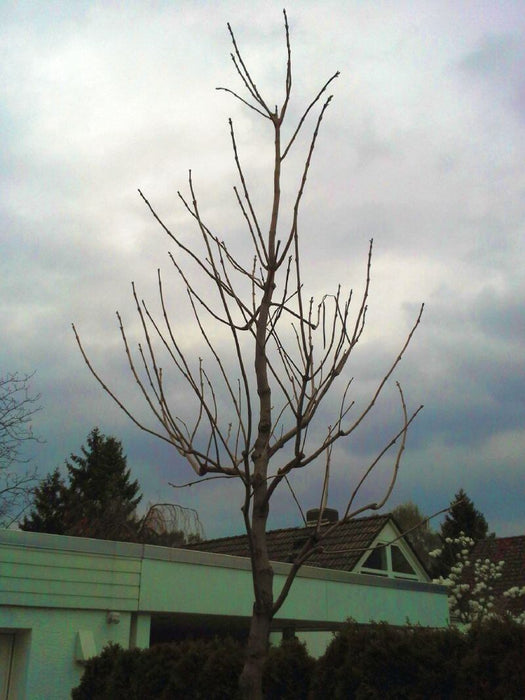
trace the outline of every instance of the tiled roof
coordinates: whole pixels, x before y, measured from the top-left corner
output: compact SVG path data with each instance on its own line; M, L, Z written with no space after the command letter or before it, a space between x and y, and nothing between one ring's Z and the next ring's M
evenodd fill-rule
M474 546L471 557L472 561L488 559L496 564L500 561L504 561L505 565L502 570L502 577L495 582L493 587L496 603L515 614L525 611L525 595L514 599L502 596L503 592L513 587L521 588L525 586L525 536L515 536L503 538L491 538L479 541Z
M322 550L313 554L305 564L323 568L352 571L363 554L391 518L389 514L354 519L342 524L322 542ZM315 527L300 527L268 531L267 538L270 560L275 561L288 562L293 560L294 556L301 548L309 534L313 533ZM249 557L248 540L246 535L205 541L187 546L188 548L217 553ZM321 526L328 529L330 524Z

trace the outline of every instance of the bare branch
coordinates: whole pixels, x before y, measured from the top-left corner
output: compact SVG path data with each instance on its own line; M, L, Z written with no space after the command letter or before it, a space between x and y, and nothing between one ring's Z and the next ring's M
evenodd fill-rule
M240 478L244 487L241 509L248 539L254 599L252 626L242 683L245 690L254 676L260 679L272 617L282 605L301 565L317 552L337 524L325 526L320 518L296 557L279 595L274 597L272 568L269 560L266 531L272 496L280 485L287 487L303 518L304 513L289 477L292 471L310 466L320 457L325 459L319 513L327 506L335 442L351 437L369 416L405 354L423 315L423 304L399 350L359 409L351 392L354 386L352 376L342 376L365 331L371 276L373 241L369 242L364 290L358 299L340 286L316 299L309 294L303 280L300 243L300 214L323 120L333 97L326 91L340 74L335 72L301 111L295 123L288 124L292 91L292 56L288 18L284 11L285 57L284 96L279 105L260 91L240 51L231 26L227 26L233 46L231 60L242 85L240 91L219 87L249 109L250 116L270 121L273 166L267 177L272 201L266 214L256 211L255 196L248 184L248 166L242 163L232 119L228 122L237 183L234 189L234 208L239 207L250 250L245 258L202 216L191 170L188 176L189 195L178 194L179 202L198 234L190 243L170 230L139 189L140 194L153 218L176 246L175 254L169 253L176 277L183 288L199 340L192 350L185 351L180 333L168 311L167 291L158 270L159 315L131 287L143 339L133 351L120 314L116 314L128 368L155 427L134 415L100 377L89 360L73 325L75 338L86 365L104 390L138 427L174 446L195 471L196 478L174 488L181 488L221 478ZM348 473L348 497L342 523L364 511L376 511L388 501L397 480L409 428L422 407L408 413L402 387L397 384L402 420L391 438L379 442L374 456L359 474ZM391 450L392 468L387 486L377 499L356 508L356 499L365 482ZM195 406L187 419L184 406L173 409L172 372L189 388ZM304 146L302 166L291 174L283 162L293 146L297 147ZM289 193L288 176L294 180L289 218L284 218L281 192ZM329 418L323 417L334 388L341 392ZM225 328L230 348L225 356L219 351ZM311 114L310 136L304 140L297 137L305 131ZM170 371L162 368L166 360Z
M309 113L322 96L326 91L328 87L335 79L339 77L340 72L338 71L330 77L309 105L303 114L296 129L295 130L288 144L284 150L281 159L284 160L302 127Z

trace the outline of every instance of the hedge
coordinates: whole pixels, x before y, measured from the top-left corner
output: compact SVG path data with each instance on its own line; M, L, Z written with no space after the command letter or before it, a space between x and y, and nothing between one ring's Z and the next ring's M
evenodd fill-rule
M510 621L489 621L464 634L453 628L433 630L416 626L397 628L384 623L362 625L349 621L334 637L323 656L315 661L309 656L304 645L294 639L283 641L279 647L271 647L263 678L264 695L267 700L406 700L522 700L525 696L525 628ZM72 700L166 700L174 698L189 700L238 700L237 680L242 669L244 653L241 643L231 639L199 639L158 645L142 650L124 650L117 645L108 645L101 654L88 662L80 685L72 691Z
M434 630L418 627L395 628L383 623L363 626L350 621L337 633L324 654L316 663L312 682L310 700L360 700L377 698L383 700L463 700L470 697L479 700L523 700L525 696L525 628L511 621L494 620L483 624L467 633L462 633L454 628Z
M88 661L80 685L72 691L72 700L166 700L176 698L188 700L234 700L239 697L237 685L244 661L244 650L239 642L229 638L192 640L156 645L148 649L123 650L119 645L109 644L100 655ZM314 661L307 653L305 646L296 640L285 641L278 647L271 647L264 675L265 696L273 699L306 700Z

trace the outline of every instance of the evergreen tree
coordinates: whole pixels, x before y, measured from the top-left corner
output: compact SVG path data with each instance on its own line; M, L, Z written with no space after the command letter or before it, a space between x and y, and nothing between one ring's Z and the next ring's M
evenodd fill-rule
M21 524L22 530L87 537L128 541L137 541L141 540L139 523L135 514L136 507L142 498L138 481L131 481L121 441L104 435L95 427L87 437L87 447L82 446L80 455L73 454L66 462L69 484L61 477L58 468L46 477L34 491L34 498L31 511Z
M456 538L462 533L471 538L476 542L487 537L488 529L488 524L483 514L475 508L473 501L469 498L464 490L460 489L455 495L451 503L451 507L442 524L440 533L442 538Z
M487 537L488 533L488 524L483 514L475 508L473 501L468 497L464 489L460 489L455 495L450 508L441 526L440 532L441 544L441 555L436 559L434 575L446 577L456 560L460 546L456 542L462 534L476 542Z
M173 547L181 546L186 543L199 541L205 536L197 511L175 504L165 503L151 505L140 520L136 514L136 509L142 497L138 481L131 480L121 442L114 438L104 435L95 427L88 436L86 447L82 446L80 455L72 454L66 464L68 474L65 480L57 467L33 491L33 502L31 510L20 525L22 530L75 536L138 542Z
M58 468L57 468L41 481L40 485L33 490L33 502L31 511L24 519L20 526L22 530L55 534L65 534L65 519L67 492L67 487L64 480L61 476Z
M95 427L87 437L87 447L81 447L81 455L71 454L70 462L66 462L70 482L67 495L66 526L67 534L104 539L131 540L136 539L138 528L135 510L142 497L138 481L131 481L121 442L114 438L105 436Z

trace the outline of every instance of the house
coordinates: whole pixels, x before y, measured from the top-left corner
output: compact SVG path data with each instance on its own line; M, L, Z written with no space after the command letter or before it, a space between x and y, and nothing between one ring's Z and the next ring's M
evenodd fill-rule
M250 561L227 547L240 546L243 538L229 538L201 544L190 550L0 529L0 697L10 700L65 700L80 680L85 661L102 650L107 643L115 642L124 647L142 647L186 634L246 636L253 603ZM438 628L449 624L446 588L430 583L426 572L409 546L399 536L395 523L387 516L376 516L342 530L312 564L301 568L288 597L272 625L274 642L290 630L306 641L312 654L321 654L332 634L349 616L362 623L380 619L399 626L409 621ZM286 560L310 528L294 528L269 534L275 546L274 581L278 590L291 566ZM224 552L206 551L206 543L214 550L223 546Z
M320 549L314 552L307 562L308 566L380 576L394 579L430 582L430 577L424 565L412 547L406 540L391 515L386 514L352 519L339 525L321 544ZM280 562L292 562L297 554L314 531L318 519L319 509L311 509L306 516L306 527L289 528L270 531L266 534L270 560ZM191 549L245 557L249 557L248 539L246 535L209 540L190 545ZM333 509L325 509L321 533L338 520L338 513Z

